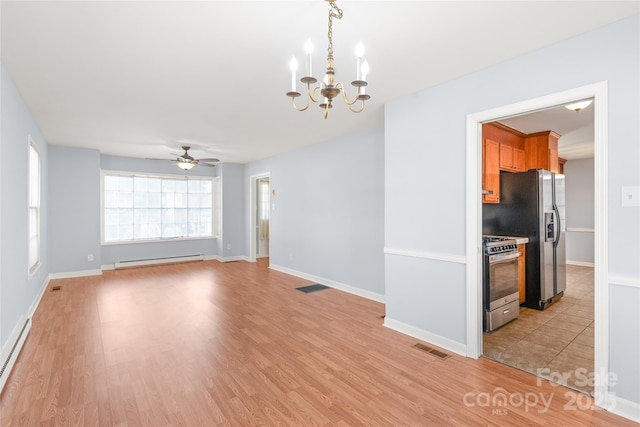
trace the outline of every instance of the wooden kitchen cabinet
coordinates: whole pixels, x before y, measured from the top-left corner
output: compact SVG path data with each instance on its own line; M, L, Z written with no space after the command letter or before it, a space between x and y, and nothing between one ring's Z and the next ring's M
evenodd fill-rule
M559 157L558 160L559 168L557 173L564 174L564 166L567 160Z
M513 172L520 172L525 171L525 154L524 150L521 150L505 144L500 144L500 169Z
M499 203L500 188L499 187L500 183L499 176L500 166L499 162L500 156L500 145L498 142L488 139L484 139L483 144L483 172L482 177L483 203Z
M520 305L525 302L526 298L526 244L519 244L518 248L520 255L518 258L518 278L519 300Z
M559 172L558 141L560 135L552 131L545 131L525 136L525 163L526 169L545 169L554 172Z

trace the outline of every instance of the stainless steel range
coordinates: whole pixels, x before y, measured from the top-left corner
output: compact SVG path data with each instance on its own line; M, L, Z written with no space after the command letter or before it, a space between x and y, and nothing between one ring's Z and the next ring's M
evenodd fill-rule
M501 236L483 236L484 265L483 270L483 305L484 311L483 326L484 332L490 332L517 318L519 311L518 266L518 259L520 253L515 239Z

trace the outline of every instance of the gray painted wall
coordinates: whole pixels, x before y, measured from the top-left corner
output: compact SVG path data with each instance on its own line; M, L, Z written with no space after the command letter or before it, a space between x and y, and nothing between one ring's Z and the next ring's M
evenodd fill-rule
M564 168L564 172L566 179L566 215L567 219L566 246L566 258L568 263L589 264L594 264L594 158L568 160ZM573 231L571 229L581 229Z
M90 270L99 270L101 265L100 226L100 154L98 150L61 147L51 145L49 149L49 194L51 202L48 219L51 233L50 248L52 273L63 273ZM94 260L88 261L87 254L93 254Z
M383 296L384 292L383 240L384 220L384 148L383 129L377 128L344 136L331 141L306 147L245 165L244 193L248 196L250 176L267 172L271 172L271 187L276 193L272 198L272 209L270 222L271 264L344 284ZM249 223L248 201L244 216L245 229ZM244 238L248 255L249 239L248 233Z
M245 200L248 200L245 193L244 182L244 173L245 165L241 164L222 164L222 205L223 209L222 216L223 220L221 246L222 250L220 253L223 259L230 257L243 257L248 254L248 250L245 246L245 233L249 223L244 221Z
M617 307L618 296L611 299L610 330L615 332L610 339L610 369L618 374L620 380L612 390L620 397L640 404L640 383L638 376L640 324L637 319L640 272L640 214L638 208L621 208L621 186L640 185L640 131L638 118L640 114L640 38L640 16L632 17L472 74L388 103L385 107L385 168L386 172L385 215L385 247L465 257L465 178L466 116L470 114L602 81L609 82L609 213L609 274L624 278L632 307ZM464 344L466 340L465 264L416 258L413 262L422 265L409 272L397 263L396 255L388 254L385 259L387 317L440 337ZM429 314L430 306L446 304L452 308L437 317ZM454 282L443 283L434 279L451 276L457 278ZM430 299L418 300L415 295L423 295Z
M49 271L49 228L46 219L49 214L48 181L48 146L26 104L17 89L10 75L2 64L0 68L1 104L1 125L0 192L2 199L0 218L0 251L2 262L0 274L0 345L4 346L11 334L18 325L22 316L28 316L30 309L37 299L46 282ZM41 264L36 273L29 278L27 263L28 216L28 134L31 136L40 153L41 161Z

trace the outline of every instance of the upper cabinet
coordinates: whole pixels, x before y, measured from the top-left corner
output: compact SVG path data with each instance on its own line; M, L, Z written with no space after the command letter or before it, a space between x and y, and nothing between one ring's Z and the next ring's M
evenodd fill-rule
M558 141L560 135L552 131L545 131L525 136L525 157L526 169L545 169L555 173L559 172Z
M497 122L483 124L483 173L482 177L483 189L483 203L500 203L500 182L499 177L500 171L521 172L531 169L543 169L562 173L561 166L564 161L558 157L558 141L560 135L552 131L547 131L530 134L523 133Z
M485 138L483 141L483 176L482 174L483 203L499 203L499 169L500 145L498 142Z
M501 170L511 171L516 172L520 172L525 171L525 151L505 144L500 144L499 166Z

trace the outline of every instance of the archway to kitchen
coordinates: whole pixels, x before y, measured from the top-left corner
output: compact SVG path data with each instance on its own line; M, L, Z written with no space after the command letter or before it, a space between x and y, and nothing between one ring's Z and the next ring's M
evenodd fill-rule
M607 255L607 206L606 202L607 176L607 82L603 82L470 115L467 119L467 273L467 355L476 358L483 354L482 324L482 263L483 259L481 238L482 222L482 178L482 124L546 109L579 100L590 98L594 98L594 198L599 201L594 210L594 240L595 342L594 371L605 374L596 376L595 393L601 402L606 402L607 393L608 361L608 287L606 277Z

